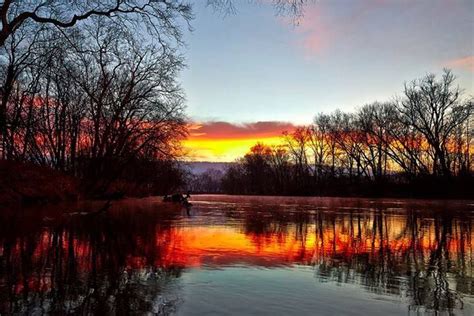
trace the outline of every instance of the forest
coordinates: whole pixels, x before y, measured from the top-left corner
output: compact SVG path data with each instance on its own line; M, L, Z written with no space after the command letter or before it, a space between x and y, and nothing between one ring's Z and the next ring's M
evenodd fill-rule
M68 177L63 182L72 183L82 195L88 197L163 194L182 188L185 181L185 173L178 162L184 159L181 142L187 135L186 99L177 77L185 66L183 33L192 31L193 3L189 1L142 0L68 1L22 1L6 0L0 4L1 29L0 34L0 174L4 178L0 183L0 190L4 192L11 189L10 182L16 188L12 191L21 191L25 185L36 191L49 182L55 187L53 177L46 181L44 175L57 171ZM277 13L299 17L305 1L279 0L271 3ZM207 0L205 5L219 15L235 14L238 3L230 0Z
M339 111L317 114L312 124L284 133L281 146L269 146L259 143L252 147L248 153L229 168L222 177L220 189L224 192L236 194L303 195L342 195L395 196L445 196L472 197L474 185L472 174L473 170L472 128L473 102L472 97L466 97L456 83L456 76L446 68L440 78L433 74L428 74L422 78L405 83L403 95L388 102L374 102L363 106L353 113Z
M41 1L7 1L2 6L3 23L0 62L1 84L0 123L0 157L5 161L13 161L55 169L80 180L80 187L87 195L100 196L112 191L123 191L125 186L130 193L153 194L177 187L182 179L176 161L180 154L180 140L186 136L186 124L184 94L177 80L178 73L184 66L184 59L179 51L183 25L192 19L190 6L177 1L70 1L53 4Z

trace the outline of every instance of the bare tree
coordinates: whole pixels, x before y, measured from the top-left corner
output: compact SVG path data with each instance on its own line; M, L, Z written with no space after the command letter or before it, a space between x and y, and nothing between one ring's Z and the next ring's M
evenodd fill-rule
M387 168L390 167L388 159L390 145L392 140L390 136L390 132L394 127L396 116L396 110L392 103L380 103L377 102L363 106L357 113L357 123L359 127L361 135L361 139L365 147L367 163L371 170L371 174L377 182L386 176Z
M317 179L321 179L324 173L324 169L325 165L329 165L328 159L329 159L334 151L334 144L333 139L330 135L330 117L326 114L320 113L314 118L313 123L310 127L310 133L309 142L310 148L313 154L314 170L314 174Z
M2 104L4 122L1 151L5 158L33 162L73 173L83 178L100 179L119 177L125 166L143 160L154 162L173 159L180 154L180 139L185 136L184 97L176 79L178 72L183 66L183 59L172 47L140 41L133 32L98 19L89 21L88 25L81 30L60 31L54 28L42 29L34 41L26 41L27 45L5 46L5 55L0 68L4 73L11 71L11 78L2 82L4 89L9 91ZM7 41L12 42L23 32L22 28ZM126 175L131 178L131 171Z
M275 9L277 14L283 15L287 15L291 16L295 18L300 18L303 14L305 5L313 0L270 0L271 4L273 5ZM207 5L212 7L217 10L226 14L232 14L237 11L236 4L239 1L231 0L207 0ZM253 0L256 2L262 2L264 1L258 0Z
M312 125L299 127L295 131L283 133L282 142L284 149L281 153L263 144L253 147L245 159L237 161L243 168L233 168L231 174L225 176L227 187L233 187L232 193L240 193L239 185L253 183L256 174L261 179L272 179L258 182L258 193L287 194L352 194L356 192L364 194L384 194L399 190L408 194L414 191L421 192L420 195L430 194L447 185L451 186L448 194L463 196L470 193L468 187L472 187L472 121L473 105L472 98L464 100L460 89L453 86L454 76L447 69L440 81L432 74L406 85L405 96L389 102L376 102L365 105L352 114L337 110L329 114L317 114ZM245 193L256 193L254 185ZM244 172L252 167L255 172ZM232 180L238 185L231 185Z
M297 170L298 176L304 176L308 170L308 146L311 135L310 130L306 127L300 127L291 132L284 132L283 138Z
M433 153L433 163L432 167L433 173L445 176L451 176L451 161L449 153L450 149L450 142L457 127L464 123L471 113L472 103L461 100L461 91L459 87L454 86L455 77L450 70L445 70L443 75L439 81L434 74L428 74L424 78L417 80L405 85L405 98L401 100L398 105L398 109L401 115L400 118L423 136Z
M14 155L14 151L13 140L15 132L20 126L20 117L24 114L20 105L24 103L29 96L24 89L27 87L34 90L37 83L38 78L27 74L29 69L36 63L38 56L35 52L41 44L43 40L41 36L43 29L30 24L26 24L13 35L6 46L0 47L0 74L1 72L0 91L1 98L0 105L0 137L1 141L0 146L1 157L5 159L11 159ZM34 101L29 100L30 103Z
M159 38L165 35L170 35L176 38L180 37L179 27L175 24L175 18L179 15L188 21L191 17L191 5L182 1L150 0L102 0L80 1L76 0L70 1L52 1L30 0L24 1L4 0L0 6L0 15L2 27L0 31L0 46L5 45L6 40L26 23L31 21L35 23L51 25L61 28L71 28L86 20L94 17L107 18L115 24L130 28L142 23L151 34Z

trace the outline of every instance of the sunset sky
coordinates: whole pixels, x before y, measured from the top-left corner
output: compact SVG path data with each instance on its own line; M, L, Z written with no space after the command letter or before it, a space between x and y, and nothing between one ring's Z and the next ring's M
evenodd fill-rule
M187 46L184 53L189 67L182 73L182 84L187 96L188 114L193 123L190 137L185 143L190 159L204 161L231 161L242 155L257 141L274 144L283 130L290 130L296 125L309 123L315 114L339 109L349 111L368 102L388 100L401 92L404 82L420 77L429 72L440 73L444 66L452 68L467 96L474 94L474 0L417 0L370 0L364 1L318 0L305 7L304 16L296 26L288 17L276 16L274 8L266 1L235 1L237 13L223 16L205 5L205 1L196 1L194 8L196 19L192 22L193 32L184 36Z

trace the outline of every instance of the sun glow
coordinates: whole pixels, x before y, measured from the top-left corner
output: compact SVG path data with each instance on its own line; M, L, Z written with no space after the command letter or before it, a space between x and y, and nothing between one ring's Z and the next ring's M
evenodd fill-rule
M230 138L215 139L195 138L191 137L183 142L183 144L189 160L221 162L231 162L245 155L253 145L259 142L269 145L276 145L281 144L282 140L280 136L273 136L275 137L253 138L238 138L240 139Z
M282 144L282 136L285 131L292 132L296 127L293 123L274 121L264 121L249 123L234 123L218 121L211 121L209 122L196 122L188 125L189 135L188 139L184 140L182 144L188 160L193 161L232 162L248 153L251 147L258 143L262 143L269 146Z

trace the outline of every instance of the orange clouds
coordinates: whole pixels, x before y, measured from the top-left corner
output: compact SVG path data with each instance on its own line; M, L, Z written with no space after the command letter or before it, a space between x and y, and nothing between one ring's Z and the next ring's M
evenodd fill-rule
M472 55L455 59L449 60L446 64L447 67L455 68L465 70L472 72L474 72L474 56Z
M328 43L333 35L332 31L323 20L320 7L310 7L305 10L304 16L299 20L298 25L295 29L300 35L298 43L309 56L320 53L328 44Z
M284 131L292 131L295 127L293 124L285 122L267 121L265 122L259 122L239 124L234 124L226 122L213 122L195 123L189 126L190 136L183 144L188 154L188 158L192 160L224 162L232 161L248 152L249 148L259 141L269 145L275 145L281 142L280 137Z
M189 127L191 137L197 139L197 138L204 139L241 139L280 136L284 130L285 131L293 130L295 127L292 123L271 121L249 123L237 124L226 122L218 122L209 122L193 124Z

